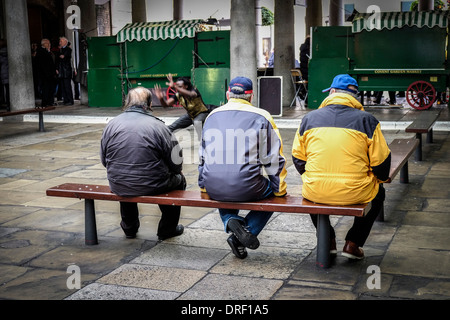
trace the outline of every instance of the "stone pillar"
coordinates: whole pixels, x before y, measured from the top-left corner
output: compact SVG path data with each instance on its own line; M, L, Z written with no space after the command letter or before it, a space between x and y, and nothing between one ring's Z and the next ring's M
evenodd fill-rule
M310 34L310 28L313 26L322 26L322 1L312 0L306 0L307 8L306 7L305 24L305 36L311 35Z
M344 9L343 1L341 0L331 0L329 6L329 25L332 26L343 26L344 24Z
M293 1L279 0L275 0L275 10L274 14L275 28L274 63L274 76L283 76L283 106L289 106L293 98L295 93L291 78L290 72L295 66L295 55L294 14Z
M132 21L133 23L138 22L145 22L147 21L146 8L146 0L132 0Z
M35 107L34 85L33 85L31 52L28 19L27 4L27 0L4 0L6 35L8 54L9 74L9 78L11 110L21 110Z
M182 15L183 9L183 0L173 0L173 20L182 20L183 18L183 13Z
M257 68L256 45L256 30L255 7L255 0L231 0L230 19L231 17L230 46L230 80L238 76L243 76L252 80L254 92L253 105L257 106L257 99L258 95L257 88Z
M256 45L257 63L257 67L262 66L264 65L265 59L263 59L262 50L261 28L262 26L262 7L260 3L260 0L256 0L255 2L255 6L256 32Z
M434 10L434 1L432 0L419 0L418 7L418 11L430 11Z

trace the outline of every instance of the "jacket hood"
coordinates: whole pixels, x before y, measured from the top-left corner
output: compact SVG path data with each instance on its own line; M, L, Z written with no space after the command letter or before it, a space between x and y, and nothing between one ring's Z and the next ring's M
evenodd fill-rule
M330 95L325 99L323 101L319 107L319 109L325 107L329 105L343 105L347 106L364 111L364 109L360 102L352 96L348 94L344 93L334 93Z

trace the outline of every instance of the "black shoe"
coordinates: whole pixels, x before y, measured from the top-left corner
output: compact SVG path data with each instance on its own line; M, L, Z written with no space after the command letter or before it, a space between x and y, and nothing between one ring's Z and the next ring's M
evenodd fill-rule
M184 230L184 226L180 224L176 227L176 228L174 233L173 233L169 235L163 236L159 236L158 234L158 240L161 241L183 234Z
M135 226L131 227L125 227L125 225L122 220L120 224L120 225L125 234L125 235L127 239L132 239L136 238L136 235L138 230L140 226L140 222L138 220Z
M247 252L245 248L239 241L235 235L234 234L229 237L228 236L227 242L232 250L233 253L237 258L242 259L246 258L247 256Z
M238 219L230 219L228 222L228 227L234 234L240 242L241 244L250 249L254 250L258 248L260 244L259 241L256 236L251 233Z

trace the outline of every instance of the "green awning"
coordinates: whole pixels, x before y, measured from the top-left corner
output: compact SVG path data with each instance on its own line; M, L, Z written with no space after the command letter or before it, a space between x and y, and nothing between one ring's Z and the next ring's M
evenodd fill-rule
M449 12L442 12L431 11L427 12L391 12L369 13L357 13L352 22L352 29L353 33L357 33L363 30L371 31L376 30L399 28L406 26L415 26L421 28L426 27L431 28L438 26L441 28L447 28L448 24Z
M131 41L138 40L136 41L148 40L184 38L184 37L193 38L200 29L204 21L199 19L197 20L177 20L158 22L151 22L129 23L117 33L117 42L122 43L126 41Z

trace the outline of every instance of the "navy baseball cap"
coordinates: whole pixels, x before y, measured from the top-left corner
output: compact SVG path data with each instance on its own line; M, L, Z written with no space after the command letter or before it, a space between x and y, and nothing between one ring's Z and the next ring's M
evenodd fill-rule
M236 94L249 94L253 93L253 89L252 82L249 78L243 77L237 77L233 79L232 79L229 86L229 90L228 91L233 93Z
M354 78L347 74L342 74L335 76L331 85L329 88L323 90L322 92L327 92L331 90L332 88L337 89L345 90L353 93L357 93L357 91L349 89L348 86L351 85L356 86L354 87L358 88L358 84L356 80Z

